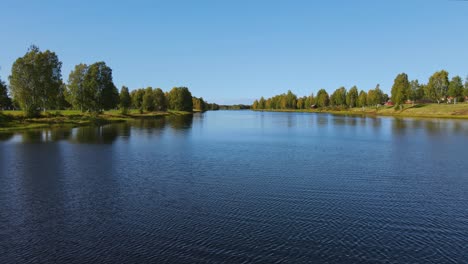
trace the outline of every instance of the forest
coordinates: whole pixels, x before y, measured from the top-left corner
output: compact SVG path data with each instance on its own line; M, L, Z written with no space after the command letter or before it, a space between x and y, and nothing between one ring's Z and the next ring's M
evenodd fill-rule
M165 92L159 88L148 87L135 89L129 93L129 87L123 86L119 91L113 82L112 69L104 62L100 61L89 65L81 63L75 66L69 75L67 84L62 79L61 69L62 63L54 52L48 50L42 51L36 46L31 46L23 57L19 58L13 63L8 87L0 78L0 109L22 109L26 117L36 117L42 112L53 110L61 110L70 109L79 110L83 112L100 113L105 110L118 109L124 114L130 109L137 109L141 112L164 111L170 110L190 112L195 111L217 110L220 106L206 102L203 98L193 97L188 87L175 87Z
M434 73L425 85L417 80L409 80L406 73L397 74L391 89L391 95L386 94L380 89L380 85L377 84L375 88L367 91L359 90L355 85L348 90L344 87L337 88L330 96L325 89L320 89L316 95L312 94L308 96L299 97L289 90L288 92L265 99L264 96L254 102L251 108L255 110L282 109L305 109L330 107L337 108L372 107L373 106L377 107L384 104L395 106L395 109L401 108L403 104L426 103L454 103L468 101L468 78L466 79L464 85L461 76L455 76L449 79L449 72L442 70Z

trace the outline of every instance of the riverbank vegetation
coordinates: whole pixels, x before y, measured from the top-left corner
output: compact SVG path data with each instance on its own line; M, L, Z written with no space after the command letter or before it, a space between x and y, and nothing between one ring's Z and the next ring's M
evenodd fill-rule
M13 64L8 87L0 78L0 110L22 109L24 119L38 118L42 120L57 112L64 117L77 116L76 114L71 115L63 114L70 110L77 110L82 118L94 117L99 116L106 119L109 112L119 110L119 115L128 118L144 115L150 116L159 115L163 113L170 114L178 111L187 112L213 110L220 109L216 104L209 104L201 98L193 97L188 87L175 87L166 92L159 88L150 87L135 89L130 92L128 87L124 86L118 91L113 82L112 69L104 62L97 62L89 65L81 63L75 66L68 77L68 83L63 83L61 69L62 63L54 52L47 50L42 52L37 46L31 46L27 53L22 57L18 58ZM11 120L20 116L15 114L3 113L3 120Z
M381 90L379 84L375 88L367 91L361 90L354 86L348 90L344 87L337 88L330 96L325 89L320 89L314 97L313 93L309 96L298 97L290 91L284 94L274 96L266 99L263 97L253 102L252 109L257 110L271 110L325 112L340 112L391 115L414 116L449 116L468 117L468 77L464 84L460 76L455 76L449 79L449 72L442 70L435 73L431 76L426 84L419 83L418 80L409 80L407 74L401 73L395 78L390 97Z

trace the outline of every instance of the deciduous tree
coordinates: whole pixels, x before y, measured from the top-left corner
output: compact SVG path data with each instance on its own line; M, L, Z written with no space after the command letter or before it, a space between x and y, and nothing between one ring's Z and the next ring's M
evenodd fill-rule
M169 109L173 110L182 111L192 112L193 111L193 107L192 96L188 88L186 87L174 87L168 94L168 103Z
M442 70L433 74L430 78L428 83L426 87L426 96L431 99L440 103L440 100L441 101L445 100L447 95L449 82L448 76L448 72L444 70Z
M12 67L12 73L10 77L10 86L14 98L20 105L27 116L35 116L39 114L40 109L44 110L52 108L56 105L56 100L62 86L61 73L61 68L62 64L55 53L48 50L42 52L37 46L31 46L27 53L22 57L18 58L14 63Z
M361 90L359 94L357 106L360 107L368 106L367 105L367 93L365 91Z
M448 87L448 95L454 97L454 103L459 102L461 102L463 99L463 95L464 89L462 79L460 76L454 76L451 80Z
M407 74L405 73L400 73L402 74L398 74L394 81L391 92L391 96L392 102L396 105L394 106L399 106L403 104L405 100L409 99L411 89Z
M8 89L6 84L0 78L0 110L10 108L12 103L10 98L8 95Z
M78 64L70 74L68 80L68 84L66 88L67 89L66 96L67 101L71 104L73 108L78 109L84 111L87 105L87 101L90 100L86 96L84 84L84 79L86 75L89 67L85 64Z
M322 90L319 90L316 96L316 105L319 107L325 107L329 105L329 100L330 102L329 96L325 89L320 89Z
M351 108L355 107L357 106L358 98L358 88L355 86L353 86L348 92L346 96L346 105Z
M122 111L123 112L125 113L130 108L131 104L131 99L128 87L124 86L122 86L120 93L120 107Z

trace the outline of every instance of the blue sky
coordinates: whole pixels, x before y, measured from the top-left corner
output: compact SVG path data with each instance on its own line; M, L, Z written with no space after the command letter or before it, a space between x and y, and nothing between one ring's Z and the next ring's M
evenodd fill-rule
M227 1L139 1L48 1L0 0L0 78L6 80L15 59L23 55L31 44L55 51L63 63L62 72L65 81L75 64L105 61L113 70L115 84L119 87L125 85L131 89L150 86L168 90L175 86L188 86L195 96L201 96L211 102L224 103L249 103L262 95L267 97L291 90L300 96L325 88L330 92L341 86L349 87L356 85L361 89L367 90L379 83L384 91L389 92L396 74L406 72L410 78L426 82L428 77L437 70L446 69L452 75L461 75L464 79L468 74L468 1L429 0L313 1L237 0Z

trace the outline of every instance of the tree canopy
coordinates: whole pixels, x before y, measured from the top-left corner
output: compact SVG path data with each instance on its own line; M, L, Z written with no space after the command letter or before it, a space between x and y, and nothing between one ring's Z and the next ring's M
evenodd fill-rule
M131 104L131 99L128 87L124 86L122 86L119 97L120 97L120 108L125 109L126 109L130 108Z
M316 99L316 105L319 107L324 107L329 105L329 100L330 102L329 96L325 89L321 89L317 92Z
M167 96L169 109L173 110L182 111L192 112L193 110L192 94L190 92L187 87L174 87L168 94Z
M439 103L445 99L447 95L449 82L448 76L448 72L444 70L442 70L433 74L429 79L429 81L426 87L426 93L427 97Z
M352 108L357 106L358 100L358 88L355 86L353 86L348 92L346 95L346 104L347 106Z
M464 88L462 78L459 76L454 76L449 83L448 90L448 95L454 97L455 101L455 102L459 102L463 100Z
M6 84L0 78L0 110L3 109L9 108L10 107L12 103L10 98L8 95L8 89Z
M63 88L61 76L61 69L62 63L54 52L47 50L43 52L36 46L31 46L28 51L24 56L19 58L13 63L11 75L9 79L12 94L15 99L20 105L27 116L37 116L41 110L56 108L57 97L61 94L60 89Z
M397 106L398 106L404 103L410 97L411 93L411 87L408 79L408 75L404 73L401 73L395 78L394 83L392 87L391 94L392 102Z

